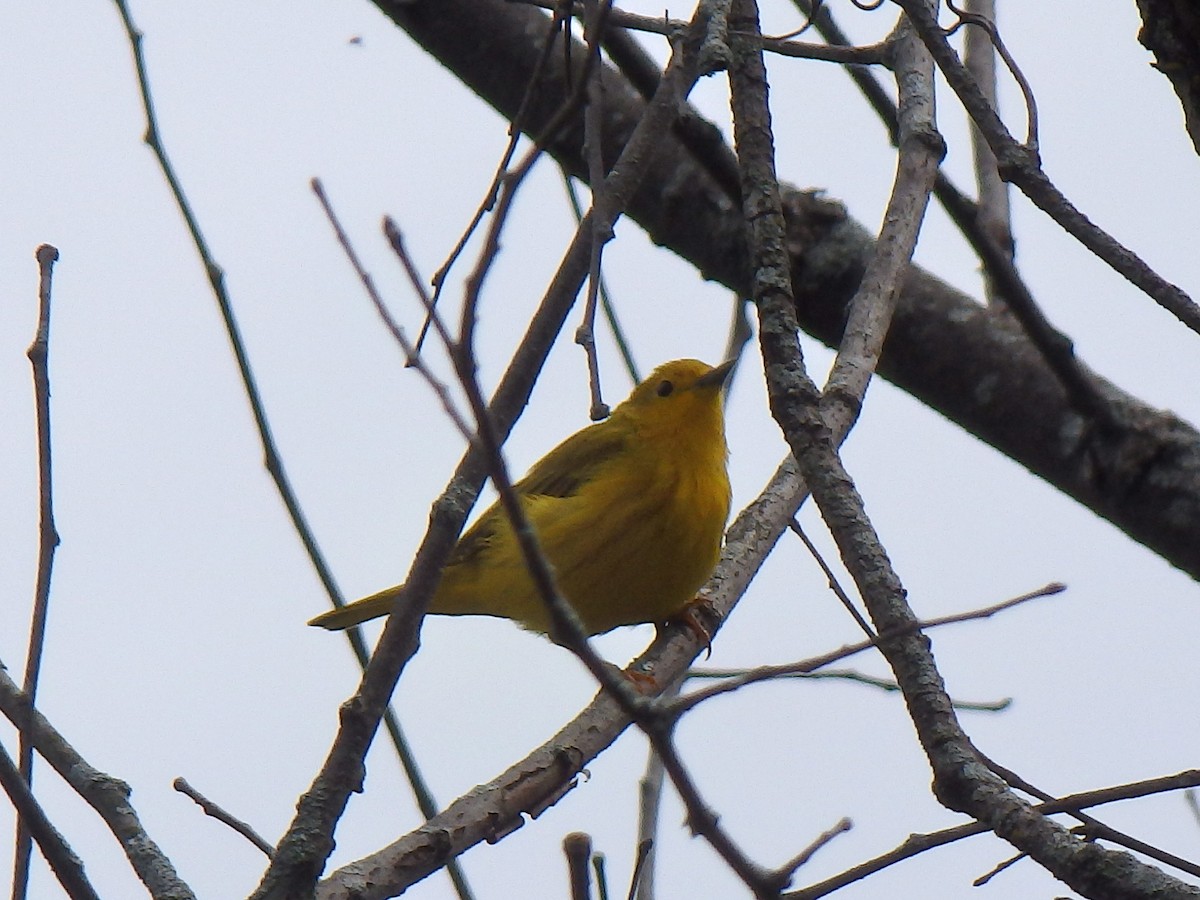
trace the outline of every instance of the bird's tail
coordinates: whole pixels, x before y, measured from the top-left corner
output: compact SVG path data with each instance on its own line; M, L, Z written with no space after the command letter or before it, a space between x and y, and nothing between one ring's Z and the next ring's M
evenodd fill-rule
M321 627L331 630L341 630L389 613L395 599L402 589L402 585L387 589L339 608L324 613L310 620L308 625Z

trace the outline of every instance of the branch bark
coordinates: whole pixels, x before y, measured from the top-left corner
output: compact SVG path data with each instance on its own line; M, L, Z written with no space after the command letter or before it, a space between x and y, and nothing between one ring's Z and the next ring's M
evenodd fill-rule
M1190 0L1136 0L1143 23L1138 40L1155 55L1154 67L1169 79L1181 103L1187 131L1198 154L1200 154L1200 12Z
M985 307L914 265L905 280L879 369L880 374L1097 513L1174 565L1200 579L1200 544L1194 540L1194 523L1200 520L1200 432L1170 413L1155 409L1094 374L1087 374L1114 413L1114 424L1097 424L1076 411L1035 348L1015 324L989 314ZM501 0L445 0L436 7L377 0L377 6L502 115L514 116L538 56L537 39L544 31L544 12ZM748 294L740 198L679 140L667 138L627 211L655 241L693 263L702 275ZM797 314L804 331L835 347L841 338L846 306L874 252L874 237L836 202L784 187L783 198ZM636 90L605 66L605 137L618 147L627 139L645 103ZM566 91L564 72L556 55L538 101L529 110L530 131L536 132ZM548 149L573 175L587 177L581 153L582 128L567 129Z

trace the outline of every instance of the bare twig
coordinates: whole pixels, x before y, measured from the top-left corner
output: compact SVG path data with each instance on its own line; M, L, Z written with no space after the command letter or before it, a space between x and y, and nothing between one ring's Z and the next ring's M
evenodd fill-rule
M507 176L509 164L514 156L521 137L521 129L553 49L555 35L560 31L564 20L560 11L551 6L552 17L547 20L546 32L532 77L528 80L519 106L512 118L508 130L509 138L484 197L454 248L432 279L434 291L430 306L435 309L447 276L485 215L494 208L502 183ZM430 325L430 318L428 314L414 344L418 353L422 347Z
M141 824L130 800L130 787L122 781L97 770L85 761L32 705L27 697L0 665L0 710L21 732L48 764L98 813L120 844L133 869L154 900L195 900L195 896L179 877L170 861L149 836Z
M986 34L995 51L1001 58L1021 90L1026 107L1027 130L1024 146L1035 154L1039 154L1039 129L1036 99L1031 86L1013 57L1007 49L1001 38L993 16L983 15L957 7L952 0L947 0L947 6L960 20L944 32L946 37L953 35L961 26L972 25ZM993 101L992 106L998 112L997 105Z
M1000 178L995 157L976 127L971 125L971 138L978 195L977 216L979 227L990 236L992 242L1012 260L1014 251L1007 184ZM993 107L998 110L995 59L995 48L987 31L981 28L968 28L965 36L964 63ZM995 0L967 0L967 10L973 18L994 21L996 15ZM1003 304L1004 297L985 266L985 295L990 305Z
M99 896L92 887L86 876L82 862L52 824L30 790L27 782L4 747L0 744L0 785L8 796L23 827L26 838L34 840L64 890L72 900L99 900ZM23 896L27 889L28 866L25 872L26 883L20 889ZM14 882L14 895L19 886Z
M38 554L35 590L23 684L23 688L31 703L35 703L44 643L54 557L60 538L55 525L53 508L52 449L50 427L50 395L48 361L51 290L53 267L59 256L58 250L49 244L41 244L34 253L39 266L38 317L35 336L26 353L31 364L34 390L38 461L39 505ZM31 851L31 835L22 816L18 815L14 855L13 900L23 900L27 892ZM33 777L33 750L25 736L19 737L18 770L27 787L32 791Z
M590 861L592 853L592 841L588 834L581 832L571 832L564 837L562 845L568 866L570 893L571 900L591 900L590 879Z
M778 869L781 874L786 873L789 880L797 870L807 863L818 851L840 835L849 832L853 827L852 821L848 817L843 817L833 826L821 834L799 853Z
M406 365L416 368L438 398L448 418L469 444L474 438L474 433L455 405L447 387L429 369L390 312L376 288L372 276L367 272L335 212L320 180L314 177L310 184L342 249L364 288L382 322L405 355ZM428 295L411 259L404 246L401 233L390 218L386 218L384 229L394 250L404 265L414 287L426 308L430 319L434 318L432 311L433 300Z
M585 148L589 179L592 189L593 226L587 290L582 321L575 334L575 342L584 349L588 368L591 399L589 415L594 422L606 418L610 411L602 398L598 358L595 343L595 319L601 281L603 250L614 235L605 207L607 201L604 193L606 170L603 153L604 89L600 73L600 47L612 5L611 0L586 0L584 38L592 61L587 88L587 101L584 112Z
M799 42L775 37L755 37L756 41L763 50L783 56L855 65L869 65L883 63L886 53L885 44L861 46L832 46ZM616 27L670 37L686 27L686 21L673 19L663 16L645 16L616 8L611 12L610 23ZM553 11L561 5L555 0L519 0L519 2ZM572 14L582 18L584 14L582 0Z
M195 802L205 814L221 822L240 834L269 858L274 854L274 847L263 838L247 823L234 816L196 790L183 777L177 777L172 784L173 788Z
M817 884L784 895L787 900L816 900L899 862L940 846L975 835L987 833L993 829L980 822L971 822L933 833L912 835L896 848ZM1034 810L1043 815L1079 810L1102 804L1176 790L1200 784L1200 770L1189 770L1178 774L1103 789L1075 794L1035 806Z
M671 702L677 714L713 697L759 682L778 678L803 676L876 646L883 640L955 623L987 618L1025 602L1058 593L1065 589L1061 584L1053 583L1040 589L976 610L914 622L894 632L883 634L876 638L848 645L815 657L787 664L755 667L736 673L730 671L698 669L689 671L689 677L716 677L726 679L722 683L688 693Z
M592 54L586 54L574 88L540 130L521 162L510 171L509 165L514 155L531 101L536 92L553 48L555 35L561 32L565 35L563 43L568 80L571 76L569 53L571 41L558 5L551 5L553 13L539 57L516 114L511 118L509 130L510 139L484 200L448 259L433 277L435 289L431 307L435 306L447 274L488 211L492 210L506 191L511 195L530 170L545 148L571 120L583 101L597 57ZM428 318L416 344L420 347L429 326Z
M830 670L826 671L795 671L775 674L774 679L835 680L851 681L891 692L900 692L900 686L892 679L879 678L856 670ZM704 667L690 670L687 677L691 679L725 679L740 678L757 670L741 668L732 668L724 669ZM954 709L984 712L1003 712L1012 705L1012 697L994 701L967 701L952 699Z
M617 317L615 307L602 272L598 279L598 289L601 308L632 384L637 385L641 380L640 371L633 357L631 348L624 330ZM576 224L581 222L584 214L573 178L566 169L560 168L563 178L564 185Z
M829 586L869 640L873 640L876 636L873 629L845 591L841 586L835 574L816 547L801 527L798 521L794 516L788 527L803 543L826 577Z

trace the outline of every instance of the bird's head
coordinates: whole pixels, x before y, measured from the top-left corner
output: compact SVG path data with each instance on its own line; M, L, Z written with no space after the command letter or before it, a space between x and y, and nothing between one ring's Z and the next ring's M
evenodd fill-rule
M680 441L688 441L690 437L715 436L724 444L722 389L734 365L732 360L715 367L694 359L681 359L662 364L634 389L629 398L617 407L612 416L626 418L643 434L675 434Z

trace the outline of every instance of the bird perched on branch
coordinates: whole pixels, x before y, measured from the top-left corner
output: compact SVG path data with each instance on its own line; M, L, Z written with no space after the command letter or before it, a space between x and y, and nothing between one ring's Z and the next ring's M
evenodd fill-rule
M662 364L605 420L578 431L548 453L514 487L563 596L575 610L590 636L622 625L663 622L682 617L717 563L731 496L727 473L722 390L734 362L714 367L687 358ZM497 501L463 535L450 556L428 612L446 615L487 615L513 619L525 628L549 635L552 624L547 606L530 576L507 516ZM308 623L330 629L342 629L388 613L405 586L399 585L318 616Z

